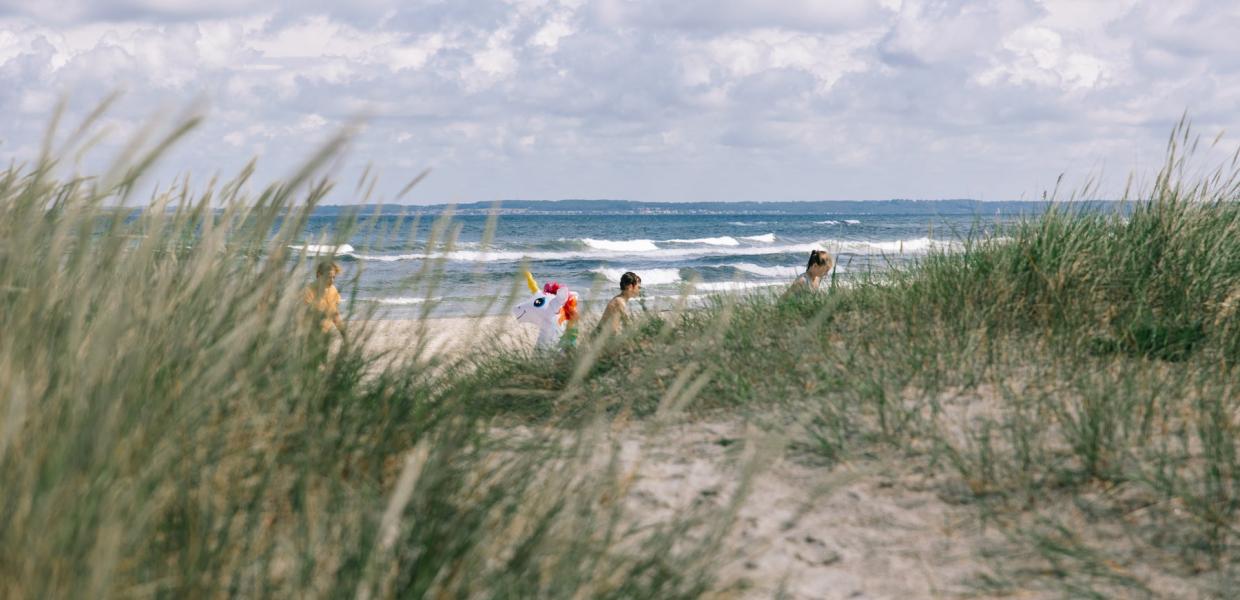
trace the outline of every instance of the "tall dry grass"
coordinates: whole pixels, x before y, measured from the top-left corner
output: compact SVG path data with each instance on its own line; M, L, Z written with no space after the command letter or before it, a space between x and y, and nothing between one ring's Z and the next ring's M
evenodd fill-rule
M347 140L347 132L328 143L288 179L252 193L252 166L235 178L196 188L183 181L137 203L132 196L153 164L198 122L191 118L158 137L137 138L109 171L93 177L67 175L69 157L79 150L102 110L69 135L69 142L0 175L0 597L453 597L568 598L697 597L713 580L718 532L727 522L687 513L637 531L626 517L623 474L593 425L533 434L491 426L472 406L487 390L459 383L469 367L414 352L403 360L379 362L364 350L371 325L354 319L343 342L316 332L300 300L314 259L291 251L315 205L333 186L323 173ZM350 217L337 228L345 237L366 223Z

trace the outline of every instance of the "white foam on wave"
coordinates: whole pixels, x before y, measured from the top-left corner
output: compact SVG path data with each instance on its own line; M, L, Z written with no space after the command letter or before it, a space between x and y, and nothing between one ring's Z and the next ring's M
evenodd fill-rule
M415 260L425 258L426 254L408 254L386 255L369 255L365 254L351 253L350 255L359 260L385 262L393 262L407 260Z
M814 224L827 225L839 225L841 221L833 220L826 220L824 221L815 221Z
M758 242L765 243L774 243L775 239L775 233L767 233L767 234L751 236L743 236L742 239Z
M741 244L735 238L728 236L720 236L720 237L685 239L676 239L664 240L668 243L689 244L700 244L716 246L738 246Z
M799 253L822 247L820 243L757 247L731 247L709 246L690 248L657 248L653 250L601 250L592 248L587 250L544 251L498 251L492 250L478 251L460 250L448 252L432 252L429 256L423 253L392 255L353 255L362 260L394 261L403 260L418 260L430 258L469 262L491 261L496 262L509 262L555 260L584 260L630 256L653 260L667 260L711 256L778 254L788 252Z
M764 221L747 222L739 221L728 222L729 225L738 226L757 226L764 225L768 222Z
M291 249L307 253L308 254L322 255L339 254L352 254L356 250L349 244L345 243L340 245L322 244L289 245Z
M850 219L845 219L844 222L845 224L854 225L860 224L860 220Z
M803 269L792 266L762 266L750 263L734 263L723 265L740 271L769 278L777 278L783 280L789 280L799 276Z
M659 248L649 240L635 240L627 242L615 242L620 249L590 247L583 250L500 251L494 250L458 250L442 252L384 255L352 254L357 259L388 262L431 258L452 261L477 262L518 262L523 261L608 259L625 256L657 261L718 256L757 256L779 254L801 254L817 249L824 249L834 254L844 253L857 254L922 254L930 250L953 250L960 245L956 242L918 238L906 240L874 241L827 239L811 243L758 246L707 246L672 248Z
M659 250L658 246L651 240L612 240L584 238L580 241L587 246L594 249L618 252L645 252Z
M861 254L922 254L932 250L950 250L958 246L957 242L922 237L917 239L883 241L879 242L865 241L838 241L834 246L835 251Z
M764 288L774 286L784 285L788 282L780 281L720 281L718 282L701 282L692 286L697 292L721 292L746 291Z
M641 278L642 284L646 286L663 285L676 283L681 281L680 270L673 268L667 268L665 269L644 269L637 273ZM601 274L610 281L615 282L619 282L626 269L599 267L591 270L592 272Z

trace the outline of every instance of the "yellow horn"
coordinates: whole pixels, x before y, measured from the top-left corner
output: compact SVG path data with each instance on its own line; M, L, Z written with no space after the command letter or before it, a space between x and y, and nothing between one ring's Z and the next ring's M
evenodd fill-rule
M537 283L528 271L525 272L526 282L531 292L532 293L536 294L540 291Z

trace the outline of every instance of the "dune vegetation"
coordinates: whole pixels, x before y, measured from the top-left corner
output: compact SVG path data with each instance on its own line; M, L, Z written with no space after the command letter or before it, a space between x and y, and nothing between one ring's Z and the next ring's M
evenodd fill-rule
M251 171L195 192L183 184L158 192L139 211L123 209L145 169L194 125L189 121L162 137L136 141L126 158L98 177L57 178L58 162L80 149L70 144L0 174L0 514L0 598L111 597L697 597L712 580L712 534L689 512L638 532L624 526L617 466L595 453L588 426L561 439L496 434L471 406L477 389L451 385L461 368L420 354L384 361L363 351L371 329L365 315L356 316L345 342L332 344L304 316L300 290L309 282L310 260L288 250L315 204L331 186L320 174L343 140L329 143L292 178L249 195ZM677 534L695 524L696 542ZM357 224L342 222L342 236Z
M1235 431L1240 425L1240 212L1236 164L1202 174L1189 169L1193 140L1184 126L1171 135L1166 165L1149 190L1133 194L1122 210L1101 213L1065 201L990 238L962 234L962 248L816 295L717 297L707 307L648 315L623 337L589 340L571 354L553 358L493 348L455 357L415 351L395 358L367 351L367 339L382 322L357 308L343 343L317 336L299 301L314 259L290 250L313 207L333 185L323 175L344 138L329 143L288 180L253 191L252 171L196 189L185 181L139 201L132 197L145 171L193 126L192 120L162 136L138 141L109 171L94 177L66 176L65 160L79 149L69 142L0 174L0 597L303 597L670 598L744 594L744 584L722 571L732 511L689 507L645 524L623 502L631 477L606 433L622 424L729 417L786 434L782 457L828 471L869 460L914 464L944 503L967 507L994 542L976 549L983 568L950 588L962 594L1224 596L1239 586L1240 467ZM751 469L739 464L727 508L742 501ZM338 242L367 225L364 214L341 221ZM452 227L437 228L450 246Z
M1182 124L1170 138L1167 161L1150 191L1111 211L1067 200L990 238L963 235L961 251L931 254L915 266L836 287L829 294L788 298L757 296L738 301L720 298L711 308L651 319L636 335L600 352L576 394L540 406L493 394L489 400L504 410L535 411L537 416L587 414L601 404L614 414L658 414L671 401L699 414L740 411L775 428L801 427L788 451L829 469L855 460L912 462L933 476L933 486L945 502L975 506L981 526L1002 536L1004 543L982 548L988 567L963 585L968 592L1001 595L1032 590L1066 596L1227 596L1240 586L1240 463L1237 434L1240 421L1240 206L1240 173L1234 160L1219 169L1189 176L1195 141ZM567 389L563 370L550 369L522 381L522 388ZM533 372L531 365L500 360L475 376L509 378Z

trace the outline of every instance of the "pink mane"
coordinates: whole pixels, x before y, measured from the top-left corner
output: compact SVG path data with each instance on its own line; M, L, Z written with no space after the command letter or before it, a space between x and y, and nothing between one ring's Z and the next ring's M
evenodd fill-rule
M558 291L563 286L557 282L552 281L545 284L543 291L546 294L555 295Z

